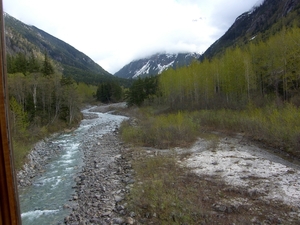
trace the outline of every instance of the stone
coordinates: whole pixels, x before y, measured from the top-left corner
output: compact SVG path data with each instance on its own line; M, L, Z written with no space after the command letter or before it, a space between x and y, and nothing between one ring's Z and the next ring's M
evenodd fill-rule
M70 205L66 204L64 204L63 207L65 209L71 208Z
M132 225L133 223L134 225L135 220L132 218L131 217L127 217L126 220L126 224Z
M227 208L225 205L219 204L214 204L213 207L216 211L221 212L226 212Z
M130 212L129 216L130 214L130 217L135 217L136 216L135 212Z
M114 218L113 221L113 223L117 224L121 224L125 222L126 221L122 218Z
M114 198L116 202L119 202L123 200L123 197L116 195Z

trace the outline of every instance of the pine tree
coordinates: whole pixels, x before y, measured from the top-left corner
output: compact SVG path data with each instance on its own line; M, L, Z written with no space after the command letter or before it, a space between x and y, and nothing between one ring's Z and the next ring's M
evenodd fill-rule
M43 74L43 75L47 76L52 74L54 73L54 69L50 62L49 57L48 59L48 55L49 54L45 53L44 58L44 60L41 71Z

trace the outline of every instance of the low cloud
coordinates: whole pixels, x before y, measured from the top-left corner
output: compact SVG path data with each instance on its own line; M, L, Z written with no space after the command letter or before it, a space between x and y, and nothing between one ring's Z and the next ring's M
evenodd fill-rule
M11 15L27 24L33 25L70 44L90 57L106 70L111 73L115 73L126 64L135 59L159 52L192 51L202 53L228 29L237 16L253 7L258 0L241 1L237 0L205 0L201 1L195 0L122 0L88 0L84 2L77 0L54 0L50 1L30 0L4 0L4 10Z

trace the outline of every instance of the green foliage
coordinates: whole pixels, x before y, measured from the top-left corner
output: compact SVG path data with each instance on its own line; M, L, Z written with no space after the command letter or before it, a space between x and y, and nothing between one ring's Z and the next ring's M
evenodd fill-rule
M160 148L165 148L179 146L187 146L195 140L197 135L198 125L187 113L179 112L174 114L154 116L144 116L136 127L132 127L126 122L122 124L121 129L122 139L127 142L132 142L140 145L149 146Z
M230 48L225 51L223 55L210 61L206 60L202 62L194 62L191 66L163 72L159 78L159 87L162 94L162 101L174 109L214 109L222 108L243 109L251 102L258 106L273 99L278 105L282 102L291 102L300 106L299 98L300 94L300 61L298 56L300 53L299 41L300 35L300 28L294 27L288 29L284 29L264 42L254 42L249 44L243 48Z
M214 130L227 130L235 132L242 132L256 140L262 141L276 147L280 147L291 154L298 155L300 154L299 148L300 126L300 110L291 104L286 104L280 108L274 105L270 105L263 108L256 108L253 104L249 104L245 110L239 111L227 109L213 110L203 110L192 113L191 117L198 121L202 127L209 127Z
M5 26L7 34L6 37L6 48L8 53L14 57L20 52L26 56L26 58L30 58L30 54L33 50L36 57L38 54L41 60L40 65L44 68L42 73L48 74L52 74L48 66L50 65L43 65L43 56L46 51L48 54L48 58L54 65L57 63L61 66L60 71L63 71L63 76L70 76L78 82L83 82L95 85L110 79L119 81L120 79L116 78L102 68L87 56L73 47L66 43L37 28L33 26L29 26L8 15L5 18ZM13 70L9 69L9 73L24 72L19 70ZM123 78L124 84L129 82ZM31 72L35 72L30 70L29 70Z
M136 179L141 182L136 182L131 190L130 194L129 209L137 213L137 219L146 221L145 224L201 224L201 222L205 220L203 216L202 206L199 201L201 198L200 187L205 186L200 183L195 183L195 180L187 175L187 171L177 165L177 161L175 156L170 154L165 156L143 157L143 158L133 162L133 167L136 172Z
M122 98L122 90L121 86L114 82L111 82L107 83L103 83L98 86L97 92L96 94L97 100L102 102L103 103L117 102L121 100Z
M51 132L56 132L68 126L75 126L81 119L80 107L83 99L84 100L93 98L93 93L90 92L87 85L79 84L77 85L72 79L61 77L61 75L55 74L51 74L51 76L44 76L40 73L32 73L26 72L26 77L23 73L8 74L8 84L10 100L12 133L14 142L17 147L15 149L17 163L20 164L19 160L23 160L27 150L22 148L22 142L26 147L46 136ZM80 93L84 92L84 95Z
M45 52L43 64L41 70L41 72L42 72L44 76L46 76L50 75L54 73L54 69L50 62L49 57L48 59L48 54L46 53Z
M80 82L77 86L77 90L81 98L82 102L86 103L93 102L94 102L95 98L95 94L97 91L97 87L92 85L89 85L85 83Z
M225 52L227 48L231 48L235 46L239 48L243 48L252 42L263 42L267 40L271 37L280 33L282 29L288 28L289 29L296 26L300 27L299 18L300 10L299 3L294 2L287 7L287 2L279 0L266 2L259 7L256 7L250 14L246 13L236 21L230 29L202 55L203 60L205 56L205 58L212 59L213 57L217 57L221 55Z
M127 121L123 122L122 121L121 128L121 132L122 140L128 143L134 143L140 145L142 145L143 135L143 131L141 127L134 127L130 125Z
M35 55L32 51L29 56L30 57L27 56L23 53L20 52L14 56L9 54L7 54L7 72L12 74L15 73L23 73L25 76L27 73L31 73L42 72L44 68L39 65L43 63L35 56ZM53 68L47 57L47 64L49 64L45 66L49 67L48 70L51 69L53 74Z
M23 165L25 159L27 155L30 151L33 143L26 142L22 140L23 141L18 140L15 138L13 138L12 145L13 145L14 155L14 165L16 170L20 170Z
M10 100L10 107L12 115L13 131L14 135L20 136L26 136L27 132L27 129L29 125L28 117L26 112L24 110L23 112L23 107L18 103L14 97L13 96Z
M25 75L28 70L28 62L26 57L25 54L19 53L15 56L16 57L9 55L7 57L7 67L8 73L15 73L20 72L24 74Z
M134 105L141 106L144 102L147 99L151 101L152 101L157 94L158 84L158 78L156 77L147 77L143 79L139 77L138 79L134 81L128 92L126 94L127 104L130 106Z

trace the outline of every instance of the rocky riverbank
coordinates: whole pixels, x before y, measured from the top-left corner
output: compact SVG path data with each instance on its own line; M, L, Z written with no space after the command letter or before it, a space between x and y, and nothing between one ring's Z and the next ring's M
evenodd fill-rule
M112 110L112 107L102 106L89 108L93 110L83 110L84 119L81 126L85 129L85 126L89 127L87 131L82 134L81 141L78 146L83 157L83 165L80 166L80 170L71 178L75 181L73 187L75 193L68 199L70 200L60 207L71 212L59 224L121 224L125 223L130 224L134 224L134 213L128 214L126 209L126 205L122 202L129 190L131 185L135 182L133 178L134 174L130 164L121 156L126 149L117 137L120 122L125 118L110 116L106 113ZM38 142L27 157L27 162L17 174L18 186L23 187L34 185L43 185L45 182L37 183L36 178L44 175L47 165L57 158L64 152L66 160L72 153L67 153L65 144L60 145L61 141L57 141L55 137ZM80 133L76 130L71 130L65 135L75 138ZM65 179L61 176L56 176L57 182L53 187ZM124 107L124 104L116 104L115 107ZM100 118L102 122L98 123L97 118ZM98 114L100 112L105 114Z
M130 211L127 201L131 204L126 198L135 182L135 173L130 162L142 161L147 158L168 154L176 155L178 167L187 169L182 175L176 176L175 181L182 192L189 191L182 188L198 186L189 198L196 196L197 201L194 205L201 207L201 220L203 224L241 224L298 224L300 215L299 194L299 167L280 158L252 144L239 135L231 138L216 134L212 134L206 139L200 139L190 148L184 149L178 148L161 150L149 148L139 148L137 152L123 144L118 135L120 118L119 122L105 118L100 124L89 121L90 126L78 145L83 156L83 165L73 178L75 182L73 186L74 191L68 202L63 205L64 209L71 210L60 224L76 225L99 224L157 224L159 212L149 210L144 213ZM59 152L59 145L48 141L37 143L35 148L28 157L28 163L19 178L19 185L30 185L36 175L43 172L43 168L52 157ZM110 106L98 106L84 115L87 120L111 115L106 113L114 109ZM144 193L145 189L141 189L134 193ZM172 216L179 217L181 212ZM98 132L105 129L105 133ZM137 177L138 183L142 181ZM96 114L100 112L105 114Z
M131 213L132 217L126 217L127 212L126 205L122 203L126 194L130 191L130 185L135 182L133 178L134 172L131 167L131 164L122 157L122 153L126 150L123 145L116 136L116 132L113 134L108 134L96 139L96 141L87 146L83 149L84 153L84 165L81 173L75 178L76 184L75 188L76 192L70 202L71 203L64 206L69 207L74 211L70 215L66 217L64 223L69 224L124 224L134 224L133 213Z
M18 187L25 187L31 185L32 185L33 181L34 178L40 174L44 172L44 168L46 164L50 161L53 156L59 154L60 148L59 146L51 143L50 139L45 139L47 140L42 140L35 144L35 145L31 151L27 156L27 158L26 162L22 167L22 169L17 172L17 177ZM53 137L57 135L59 134L54 134ZM48 143L49 145L46 144Z

